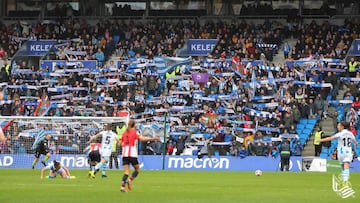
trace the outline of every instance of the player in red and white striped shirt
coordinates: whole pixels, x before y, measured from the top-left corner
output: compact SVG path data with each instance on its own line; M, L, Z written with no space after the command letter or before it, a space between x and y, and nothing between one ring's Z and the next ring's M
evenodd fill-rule
M138 159L138 151L137 147L138 143L138 140L145 142L150 141L160 141L160 137L154 137L150 138L144 137L137 132L135 128L135 121L131 119L128 124L127 130L123 133L121 141L122 145L122 159L124 171L124 174L122 179L121 192L125 192L125 186L127 183L128 190L131 190L131 182L136 178L140 171L140 169ZM134 167L134 171L129 179L128 179L130 172L130 164Z
M101 161L101 157L100 153L101 143L97 142L93 142L95 143L92 143L87 147L83 150L85 152L83 153L88 152L88 162L90 166L90 170L94 170L94 167Z

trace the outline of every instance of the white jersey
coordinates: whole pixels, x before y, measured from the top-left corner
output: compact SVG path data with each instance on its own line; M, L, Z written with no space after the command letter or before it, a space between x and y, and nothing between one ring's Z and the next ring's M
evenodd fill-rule
M102 140L100 152L101 156L106 157L111 155L112 147L113 143L117 138L117 134L112 131L103 131L100 133L102 137Z
M62 165L61 165L59 170L56 170L56 169L53 162L50 163L50 164L45 167L45 168L50 170L52 172L56 174L62 174L64 171L65 173L65 171Z
M345 129L341 131L334 135L337 138L338 142L337 150L338 154L338 160L342 163L347 162L351 162L352 160L353 155L352 154L352 143L356 142L355 141L355 137L351 131Z

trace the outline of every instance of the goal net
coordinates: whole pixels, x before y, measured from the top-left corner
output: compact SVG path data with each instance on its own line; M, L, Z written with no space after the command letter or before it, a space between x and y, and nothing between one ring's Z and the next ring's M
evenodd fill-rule
M20 116L14 117L10 116L8 117L4 116L0 118L0 123L7 140L0 149L2 154L34 154L34 143L45 134L50 134L52 137L49 143L51 154L83 154L83 150L87 147L87 141L89 141L90 137L96 134L102 130L106 124L111 123L113 126L113 131L116 132L128 123L130 117L24 117Z

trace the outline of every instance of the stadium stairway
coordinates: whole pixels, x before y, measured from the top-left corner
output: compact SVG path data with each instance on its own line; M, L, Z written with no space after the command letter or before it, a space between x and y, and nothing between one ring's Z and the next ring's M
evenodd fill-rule
M333 122L332 118L323 118L318 124L320 127L321 125L322 130L326 136L331 136L334 132ZM307 142L302 153L302 156L314 156L315 151L314 142L314 133L312 133ZM322 157L326 157L331 156L332 151L330 150L323 150L321 154L319 155ZM345 92L345 88L341 88L343 89L340 89L336 98L337 100L341 100ZM332 107L330 107L326 110L329 112L333 112L332 113L336 111L336 109Z
M274 63L276 65L280 64L284 64L285 60L284 59L284 55L282 49L282 45L280 48L279 46L278 54L274 55L272 63ZM287 41L288 41L288 43L292 46L290 47L294 47L296 43L297 39L293 38L287 38L289 39L285 39L284 42Z

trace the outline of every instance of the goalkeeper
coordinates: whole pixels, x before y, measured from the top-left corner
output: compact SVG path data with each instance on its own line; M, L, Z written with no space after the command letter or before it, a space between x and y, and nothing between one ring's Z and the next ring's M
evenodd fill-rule
M46 162L50 157L49 140L50 142L51 136L50 134L47 134L44 136L39 135L35 141L33 145L32 149L35 149L35 158L32 164L32 169L34 169L37 162L38 162L41 155L41 154L45 155L44 159L40 162L45 166L46 166Z

